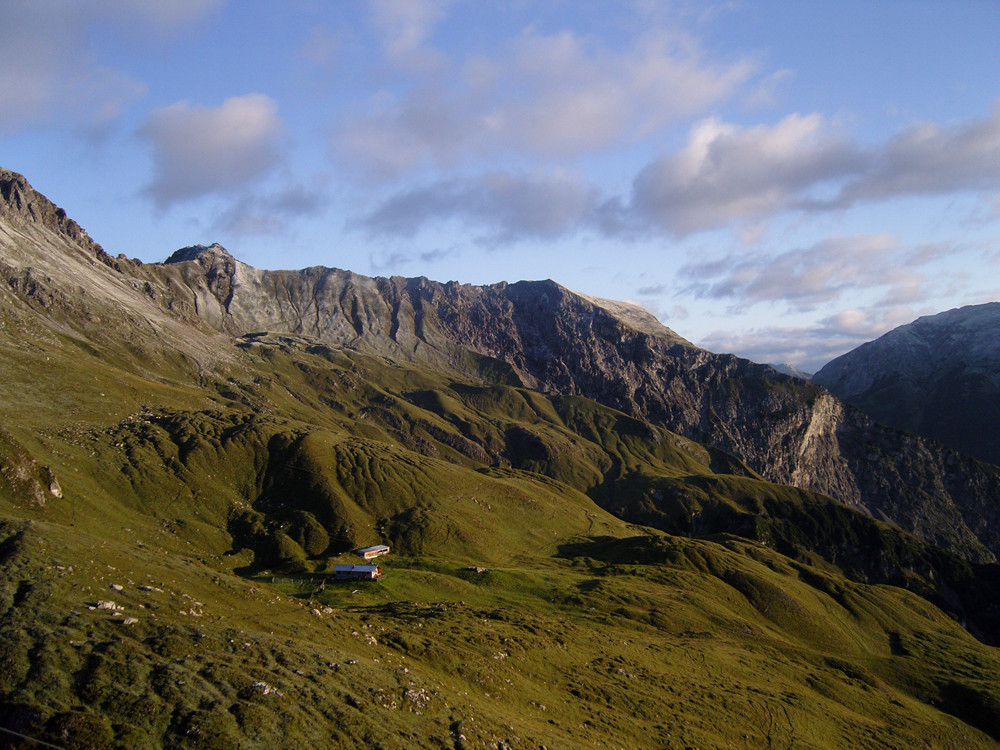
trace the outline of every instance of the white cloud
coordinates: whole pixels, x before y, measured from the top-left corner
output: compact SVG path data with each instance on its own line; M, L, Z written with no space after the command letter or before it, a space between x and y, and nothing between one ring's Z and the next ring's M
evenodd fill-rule
M663 283L640 287L636 291L637 294L645 296L656 296L665 294L668 289L668 284Z
M714 331L697 342L698 346L719 353L733 353L756 362L767 364L788 364L810 373L815 372L824 363L863 342L853 339L831 338L806 327L782 327L778 326L744 331Z
M289 219L306 216L316 216L326 207L324 180L318 179L309 184L297 184L272 192L250 192L241 196L220 212L213 226L213 231L232 233L236 235L268 235L287 234L289 230Z
M860 203L912 196L981 191L988 200L1000 190L1000 103L988 117L945 126L928 122L905 129L883 144L867 149L833 134L821 115L790 115L773 127L761 126L745 129L710 118L692 128L686 147L649 164L635 178L630 210L660 230L678 236L743 220L752 222L786 210L814 212L845 208Z
M90 35L96 26L115 27L123 37L142 38L175 32L200 19L222 0L178 0L169 4L152 0L79 0L72 2L57 0L34 0L30 2L0 1L0 133L9 133L52 123L81 127L92 132L104 129L114 122L126 106L145 94L146 85L122 71L100 63L98 52L91 48Z
M469 99L469 93L430 88L420 90L400 101L391 94L383 93L369 104L371 111L343 125L334 136L337 148L352 164L360 166L367 175L378 180L392 180L407 172L430 166L450 168L456 166L461 156L479 150L476 145L485 129L467 121L473 115L477 105Z
M779 100L778 91L783 82L794 77L794 71L787 69L781 69L766 76L756 83L743 99L744 105L749 108L768 108L776 106Z
M814 330L816 335L855 340L857 345L876 338L897 327L911 322L921 315L929 312L930 308L922 307L918 308L908 305L897 305L891 306L880 304L878 305L846 309L821 320Z
M214 109L181 102L151 112L139 133L153 148L155 175L146 191L160 207L165 207L175 202L211 193L232 191L266 174L277 165L281 157L280 137L283 129L274 100L262 94L249 94L228 99Z
M529 237L552 238L574 231L596 212L596 191L574 174L561 169L515 176L507 172L491 172L474 179L459 179L437 182L424 187L399 192L389 198L359 223L372 233L414 236L428 221L458 219L486 229L487 235L480 239L490 242L508 242Z
M854 204L910 196L977 191L992 197L1000 188L1000 105L996 105L990 116L945 127L931 123L910 127L881 145L866 149L834 134L820 114L789 115L773 127L761 126L745 129L712 118L693 127L685 148L651 162L635 177L629 211L652 226L676 237L741 221L753 222L782 211L818 212L849 207Z
M446 259L460 255L460 251L454 247L449 248L437 248L427 251L419 253L419 258L422 263L427 264L434 264Z
M434 26L445 17L450 0L373 0L371 4L372 18L377 28L382 32L385 56L391 61L399 65L422 68L432 67L439 59L439 55L424 44Z
M512 56L513 80L506 82L529 91L529 96L511 98L487 116L500 131L499 136L525 150L560 156L574 155L623 140L630 141L656 132L671 124L699 114L715 103L728 97L750 76L754 63L744 59L725 66L708 63L697 44L689 37L661 30L648 32L622 51L612 50L587 37L565 31L550 36L527 34L515 42Z
M946 127L932 123L918 124L903 131L876 151L873 167L846 186L837 201L840 206L864 200L878 200L903 195L944 194L962 191L982 191L991 193L1000 190L1000 103L996 103L988 117Z
M527 32L493 56L480 55L449 62L447 79L410 70L414 79L402 88L406 94L384 90L368 102L365 112L357 113L341 124L334 136L334 146L351 163L379 179L394 179L409 171L430 167L450 168L470 160L515 155L546 159L573 157L601 148L633 142L698 113L731 95L751 74L754 65L746 59L722 66L706 61L695 41L677 34L651 31L620 50L611 49L595 39L566 31L550 35ZM415 49L426 33L425 23L416 23L416 30L398 33L406 49Z
M892 296L902 299L920 291L924 278L911 270L901 269L900 264L905 255L894 236L887 234L827 238L806 249L794 250L771 256L765 253L737 254L718 260L687 265L681 268L680 274L693 280L690 288L697 296L718 299L730 298L745 306L761 302L785 302L792 310L805 311L814 309L817 305L838 299L843 292L878 287L888 287Z
M863 167L865 160L857 148L830 133L822 116L791 114L772 127L762 126L745 129L713 119L702 121L691 130L687 146L678 152L658 159L640 171L633 183L632 209L648 223L670 234L678 236L726 224L739 219L753 219L802 205L811 191L825 183L853 174Z

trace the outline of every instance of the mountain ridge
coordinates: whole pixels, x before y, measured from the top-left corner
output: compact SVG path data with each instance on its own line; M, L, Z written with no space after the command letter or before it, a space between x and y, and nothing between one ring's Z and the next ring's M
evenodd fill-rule
M475 747L738 746L993 745L1000 736L996 651L973 639L1000 643L1000 578L973 529L986 513L962 520L944 483L980 484L969 500L995 498L988 468L866 422L820 387L775 376L770 368L699 350L634 324L550 281L473 287L415 279L376 279L319 267L290 272L258 272L213 245L185 252L172 263L145 264L109 256L30 216L15 227L0 216L0 352L6 369L0 390L0 727L65 747ZM700 443L642 417L651 414L784 463L777 468L837 476L823 461L868 461L875 479L910 481L911 514L891 524L815 492L769 482L732 451ZM382 582L338 584L330 575L356 548L380 541L392 545ZM787 429L786 446L758 436L762 429ZM839 430L872 430L843 436L841 458L829 454ZM900 528L904 523L927 531L923 540Z
M813 378L848 402L856 404L880 422L938 440L985 461L1000 463L1000 394L1000 303L994 302L957 308L934 315L921 317L851 351L825 365Z
M63 269L53 260L25 258L16 273L29 278L34 290L21 296L33 304L44 294L62 295L61 288L82 288L88 296L84 310L77 304L67 321L97 338L127 334L138 353L155 351L160 334L202 370L232 360L232 349L215 336L236 337L267 330L310 336L329 345L481 378L499 377L542 392L585 396L739 457L766 479L820 492L975 560L994 560L1000 551L1000 511L991 498L1000 495L1000 472L935 444L882 427L821 388L735 356L702 351L664 327L654 335L553 282L517 282L480 287L415 278L376 278L318 266L296 271L261 271L241 262L218 245L183 248L170 263L142 263L109 256L94 243L70 252L75 264ZM59 221L49 227L62 240L49 244L53 258L72 244L76 229ZM33 195L17 179L18 195ZM118 329L109 330L104 321L117 319ZM39 197L18 204L45 203Z
M349 272L315 267L298 271L269 272L253 269L217 248L171 265L189 267L189 284L213 297L202 304L202 319L234 335L256 330L289 330L360 350L452 367L467 349L508 366L522 385L548 392L582 395L744 458L752 468L770 480L819 491L939 543L956 545L978 559L993 559L1000 547L1000 537L991 531L998 512L982 487L1000 487L995 470L974 468L969 459L917 438L885 429L814 385L731 355L717 355L694 347L664 327L665 334L650 335L553 282L524 282L477 287L419 279L373 279ZM872 460L873 455L913 456L928 481L915 507L907 478L914 468ZM969 486L963 479L968 472L983 477L984 486ZM984 549L978 535L988 538Z

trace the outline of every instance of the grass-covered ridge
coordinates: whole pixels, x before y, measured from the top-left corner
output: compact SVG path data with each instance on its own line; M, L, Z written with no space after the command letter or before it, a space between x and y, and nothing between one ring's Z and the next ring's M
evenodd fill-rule
M927 598L866 578L831 553L872 533L913 545L909 538L818 496L765 483L737 460L585 399L533 393L480 361L481 380L321 346L301 337L261 335L244 339L211 370L152 352L141 362L81 348L79 337L38 328L30 338L32 319L12 310L0 338L9 377L0 385L0 455L7 479L0 483L0 727L66 747L579 747L835 747L994 746L1000 739L1000 697L994 679L1000 659ZM332 584L322 575L357 545L390 542L385 579L377 584ZM930 580L915 546L914 582Z

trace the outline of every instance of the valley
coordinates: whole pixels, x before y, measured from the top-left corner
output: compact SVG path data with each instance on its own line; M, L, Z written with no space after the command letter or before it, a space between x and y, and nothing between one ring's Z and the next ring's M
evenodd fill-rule
M690 747L995 747L1000 737L998 584L997 468L873 422L822 389L743 360L698 350L636 309L577 296L551 282L474 287L364 277L328 269L270 273L247 267L216 246L187 249L163 265L112 257L20 177L3 172L0 229L4 284L0 286L0 628L0 730L10 747L205 748L332 747L433 748ZM389 543L382 581L335 583L329 574L359 546Z

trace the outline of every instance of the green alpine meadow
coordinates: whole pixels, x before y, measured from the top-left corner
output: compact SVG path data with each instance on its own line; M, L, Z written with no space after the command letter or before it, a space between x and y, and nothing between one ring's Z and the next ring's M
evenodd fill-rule
M322 267L282 273L253 269L215 245L185 248L160 265L110 255L21 175L3 170L0 187L0 745L15 748L492 748L992 748L1000 744L1000 469L924 438L881 425L817 385L735 357L701 351L636 307L577 295L551 281L474 287L419 279L373 278ZM336 567L377 566L378 580L339 576ZM365 561L356 550L386 544L390 553Z

